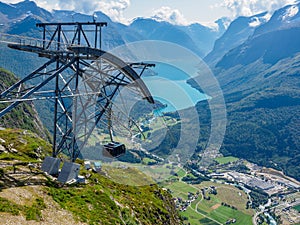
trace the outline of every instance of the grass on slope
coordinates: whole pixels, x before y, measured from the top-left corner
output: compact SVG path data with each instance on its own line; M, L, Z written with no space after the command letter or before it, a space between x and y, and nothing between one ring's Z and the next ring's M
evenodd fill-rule
M51 149L51 145L45 141L37 135L31 132L18 129L5 129L0 131L0 138L6 142L0 144L5 147L7 151L0 154L0 160L16 160L24 162L32 162L38 159L43 158L47 155L50 155ZM18 150L16 153L9 151L12 149Z
M89 223L90 224L124 224L163 224L169 221L170 213L166 210L167 202L165 201L172 199L167 192L163 191L154 185L150 186L138 187L118 184L98 174L93 173L89 179L90 183L89 185L80 185L76 187L68 188L69 187L63 188L49 187L49 193L55 201L59 203L62 208L71 211L76 218L80 221Z
M4 198L0 197L0 212L10 213L10 214L14 215L18 215L22 214L25 216L26 220L32 220L41 221L42 217L41 209L42 211L45 207L45 204L43 199L41 198L37 198L34 200L33 200L31 205L30 206L26 205L20 205L12 202Z

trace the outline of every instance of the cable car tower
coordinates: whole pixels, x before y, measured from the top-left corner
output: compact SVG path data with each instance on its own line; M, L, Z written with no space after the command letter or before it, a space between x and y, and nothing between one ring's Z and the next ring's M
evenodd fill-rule
M54 100L53 107L53 147L52 156L55 158L61 153L67 154L73 163L80 155L80 150L87 142L93 131L98 124L103 123L105 115L109 114L114 98L124 86L129 87L150 103L154 103L154 100L145 84L140 78L145 69L155 65L143 63L126 63L121 59L101 49L101 41L102 29L108 23L92 21L94 22L50 23L39 23L35 25L42 29L42 39L37 39L34 44L30 41L22 40L18 43L7 44L10 48L23 51L35 53L40 57L44 57L47 61L34 71L4 91L0 95L0 100L10 102L9 105L0 112L0 118L14 108L23 101L36 98Z

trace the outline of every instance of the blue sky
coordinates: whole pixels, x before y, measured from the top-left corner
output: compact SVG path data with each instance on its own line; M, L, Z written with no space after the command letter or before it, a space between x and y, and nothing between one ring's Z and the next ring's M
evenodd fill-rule
M168 10L163 10L163 7L167 7L172 10L177 10L188 23L193 22L203 22L201 23L213 22L221 17L226 16L230 16L230 11L225 7L220 5L224 2L221 0L154 0L150 1L138 0L131 0L131 6L124 12L124 16L128 18L133 18L137 16L148 17L152 16L160 10L163 12ZM148 2L147 4L144 2Z
M268 11L271 13L275 10L285 5L294 3L298 0L33 0L40 6L50 11L53 9L59 9L72 10L88 14L93 14L94 11L102 11L111 17L113 20L124 23L129 23L133 18L140 17L152 17L154 16L159 19L168 21L174 24L180 24L184 25L196 22L204 24L211 24L216 20L222 17L228 17L232 20L238 16L250 16L264 11ZM0 0L7 3L15 3L21 0Z

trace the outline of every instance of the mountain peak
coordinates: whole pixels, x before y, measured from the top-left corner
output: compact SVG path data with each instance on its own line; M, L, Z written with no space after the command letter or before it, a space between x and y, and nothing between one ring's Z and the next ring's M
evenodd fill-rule
M274 13L268 22L257 28L254 34L255 36L260 35L264 33L273 31L279 29L284 29L292 27L299 27L300 22L300 13L299 11L300 3L292 5L288 5L274 12Z
M28 0L24 0L24 1L14 4L7 4L0 2L0 13L6 15L8 19L12 22L17 19L18 20L22 19L28 15L31 14L38 16L46 20L50 20L52 17L51 13L44 9L39 7L34 1Z
M132 24L141 23L156 24L168 24L172 25L169 22L161 20L159 20L153 17L138 17L134 19L133 19L131 23Z
M37 5L34 1L28 0L24 0L24 1L16 3L17 4L11 4L18 8L24 8L22 9L26 8L29 9L33 7L33 8L37 8L38 7Z

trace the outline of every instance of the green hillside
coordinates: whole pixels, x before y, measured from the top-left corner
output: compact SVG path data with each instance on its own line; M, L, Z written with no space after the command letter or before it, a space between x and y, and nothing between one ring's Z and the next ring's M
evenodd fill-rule
M222 151L225 155L231 155L249 160L264 166L271 167L282 170L288 175L300 180L300 143L299 138L300 134L298 128L300 124L299 116L300 112L300 94L299 89L300 85L299 76L300 72L299 55L281 61L274 65L265 64L260 60L245 66L237 66L228 70L220 69L216 71L223 89L227 106L228 118L227 130Z
M37 135L28 131L12 129L4 129L0 131L0 163L1 167L0 172L0 216L16 223L21 220L33 220L42 222L48 222L52 221L51 224L65 224L65 217L60 217L61 214L68 214L73 224L79 224L83 222L89 224L172 224L176 225L181 223L171 196L168 192L161 189L156 185L149 185L139 187L119 184L112 181L103 173L101 174L85 170L82 165L81 171L81 175L86 178L86 184L61 185L46 175L39 170L42 158L46 155L50 155L51 145L37 136ZM57 223L53 222L49 215L53 210L53 203L55 206L55 215L59 218Z
M50 141L50 136L48 131L44 127L37 113L33 102L28 101L18 105L17 107L0 119L0 127L11 128L19 128L28 130L32 131L36 133L40 136ZM0 92L4 91L4 90L12 85L18 81L15 75L8 71L0 67ZM0 110L4 109L10 103L0 103Z

